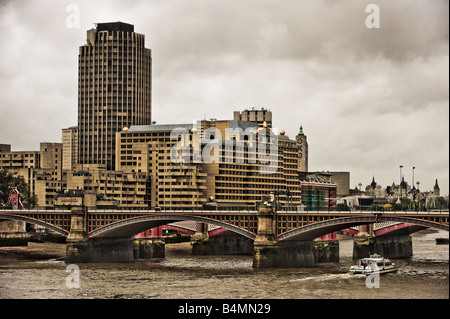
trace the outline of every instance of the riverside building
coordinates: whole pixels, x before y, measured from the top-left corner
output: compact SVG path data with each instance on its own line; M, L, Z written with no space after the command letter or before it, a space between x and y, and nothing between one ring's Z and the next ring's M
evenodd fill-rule
M0 145L0 169L5 169L14 172L23 177L29 186L31 195L35 195L37 199L37 207L53 207L55 202L55 195L65 188L65 174L63 170L63 151L61 143L52 143L44 142L40 144L40 151L11 151L11 146L7 144Z
M87 30L87 43L79 48L78 79L78 164L95 164L104 166L109 170L114 170L115 160L115 134L123 128L133 125L145 125L151 123L151 50L145 47L145 35L134 32L134 26L123 22L115 22L111 23L98 23L95 29Z
M283 209L293 209L301 203L299 172L307 172L307 154L308 148L306 138L301 128L299 133L293 141L282 131L276 132L272 127L270 111L264 109L265 122L241 121L237 111L233 120L200 120L190 124L150 125L135 125L118 132L116 138L116 167L121 171L144 172L148 175L149 185L147 202L150 207L160 207L164 209L186 209L201 208L207 206L219 209L255 209L258 202L271 193L277 193L277 198L282 204Z

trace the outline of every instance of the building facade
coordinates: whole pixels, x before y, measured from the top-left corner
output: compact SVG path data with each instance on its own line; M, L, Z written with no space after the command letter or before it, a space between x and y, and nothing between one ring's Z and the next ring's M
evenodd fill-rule
M300 203L299 207L301 210L316 211L335 210L337 198L337 184L331 181L332 174L321 172L310 173L306 172L300 172L299 175Z
M78 127L74 126L68 128L62 129L62 134L63 156L63 170L72 170L77 163L78 159Z
M62 200L73 192L83 194L83 198L94 198L88 202L90 207L108 207L128 209L143 208L149 208L146 202L147 190L147 184L148 182L146 173L142 172L127 172L115 170L108 170L102 166L92 164L88 165L77 165L74 170L67 172L66 191L58 195L60 206Z
M339 172L333 171L335 172L326 171L328 172L326 173L330 175L330 182L335 183L336 183L337 188L336 192L337 192L336 196L339 197L349 196L350 192L350 172L345 172L343 171Z
M24 178L30 188L31 195L35 195L37 199L37 207L54 207L56 194L66 188L65 181L65 175L62 166L63 148L61 143L52 143L44 142L40 144L40 151L11 151L10 147L3 147L0 153L0 169L6 169L15 172Z
M257 123L259 127L263 127L264 123L266 123L267 128L272 128L272 113L270 110L263 108L259 109L255 109L254 107L251 109L245 109L245 110L241 112L236 110L233 114L233 118L234 120L243 121L255 122Z
M145 125L151 123L151 50L145 47L145 36L134 32L134 25L119 22L113 23L99 23L96 28L87 31L87 43L79 48L78 94L78 163L104 165L108 170L113 170L115 165L115 134L123 128L133 125Z
M214 206L218 209L255 209L257 202L272 192L276 192L283 206L300 204L299 172L307 168L307 157L303 158L299 168L298 141L289 139L282 131L278 136L268 128L268 123L237 120L212 120L199 120L192 124L179 124L132 126L117 133L116 144L116 168L122 171L147 172L150 186L147 201L149 207L160 207L164 209L179 209L200 208L206 206ZM302 145L306 144L306 136L302 134Z

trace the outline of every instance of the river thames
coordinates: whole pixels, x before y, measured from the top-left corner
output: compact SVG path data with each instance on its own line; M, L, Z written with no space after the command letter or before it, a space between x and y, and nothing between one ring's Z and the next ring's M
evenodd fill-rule
M409 259L393 259L400 267L399 272L381 275L378 287L367 288L365 276L347 274L348 267L353 264L352 255L353 241L349 239L340 239L340 262L319 264L315 267L309 268L270 269L252 269L252 256L192 256L185 251L186 244L166 244L166 258L157 260L140 260L132 263L90 264L79 264L79 287L68 284L68 277L72 274L65 263L59 258L35 260L8 258L8 247L0 248L3 253L0 257L0 299L7 299L449 299L449 245L436 245L435 239L439 237L448 238L448 232L423 231L412 235L414 256Z

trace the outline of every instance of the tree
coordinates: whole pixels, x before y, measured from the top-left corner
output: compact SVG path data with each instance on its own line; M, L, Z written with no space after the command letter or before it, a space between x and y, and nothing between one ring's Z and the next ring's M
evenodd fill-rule
M401 211L402 209L402 205L398 203L394 203L396 202L392 203L392 210L395 211Z
M401 203L396 202L398 201L391 202L393 212L394 211L407 211L409 206L411 205L411 201L409 199L405 198L403 198Z
M19 191L21 200L25 207L35 207L37 203L37 199L35 195L30 194L29 186L23 177L14 172L2 169L0 171L0 206L3 206L7 204L10 191L13 189L17 189Z
M443 197L437 197L436 200L436 207L438 208L445 209L449 208L449 204L445 198Z

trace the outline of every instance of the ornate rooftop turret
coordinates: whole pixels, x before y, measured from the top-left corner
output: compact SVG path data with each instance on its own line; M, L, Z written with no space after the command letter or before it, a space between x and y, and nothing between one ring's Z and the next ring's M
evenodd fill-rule
M440 189L438 184L438 180L436 178L436 180L433 191L434 195L440 196Z
M373 189L375 189L377 185L377 184L374 179L374 175L373 178L373 179L370 185Z

